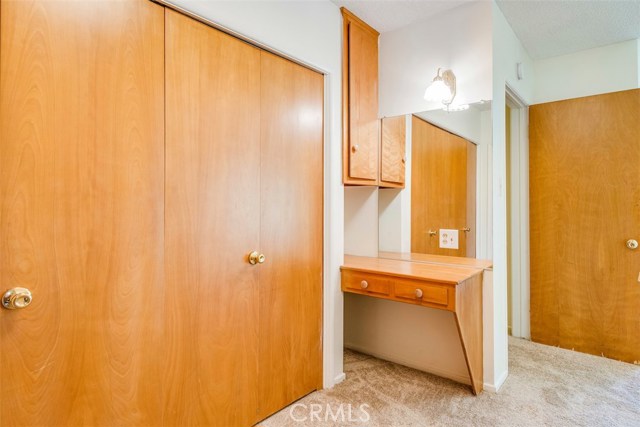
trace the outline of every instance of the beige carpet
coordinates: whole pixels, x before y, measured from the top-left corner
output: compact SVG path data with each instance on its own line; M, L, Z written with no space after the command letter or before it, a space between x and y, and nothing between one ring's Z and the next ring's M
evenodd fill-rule
M466 386L419 371L350 351L345 352L345 381L331 389L313 393L259 424L264 427L309 426L488 426L633 426L640 427L640 367L603 358L537 344L518 339L509 339L510 376L498 394L486 392L475 398Z

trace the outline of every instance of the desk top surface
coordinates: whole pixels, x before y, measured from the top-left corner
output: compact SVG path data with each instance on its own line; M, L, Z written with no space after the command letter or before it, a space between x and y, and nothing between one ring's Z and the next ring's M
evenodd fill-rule
M484 268L479 267L456 264L432 263L428 262L416 262L400 259L394 259L345 255L343 265L340 270L347 270L401 277L412 279L433 281L441 283L457 285L483 272Z

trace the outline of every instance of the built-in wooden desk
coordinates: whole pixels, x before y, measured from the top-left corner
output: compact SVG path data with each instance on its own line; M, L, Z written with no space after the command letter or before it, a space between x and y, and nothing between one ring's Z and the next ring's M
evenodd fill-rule
M490 262L464 264L464 258L442 257L438 258L451 258L457 263L429 262L411 260L352 256L346 254L341 271L343 291L358 294L453 312L461 342L474 394L480 393L483 388L482 275L484 269L490 267Z

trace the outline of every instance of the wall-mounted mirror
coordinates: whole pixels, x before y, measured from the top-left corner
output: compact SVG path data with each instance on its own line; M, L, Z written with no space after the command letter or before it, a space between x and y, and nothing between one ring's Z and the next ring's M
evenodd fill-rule
M385 257L429 261L440 255L475 258L477 250L478 208L478 182L483 177L478 174L478 147L491 145L491 102L480 102L470 105L467 110L455 111L433 110L405 116L406 136L406 172L405 189L381 188L379 192L379 257Z

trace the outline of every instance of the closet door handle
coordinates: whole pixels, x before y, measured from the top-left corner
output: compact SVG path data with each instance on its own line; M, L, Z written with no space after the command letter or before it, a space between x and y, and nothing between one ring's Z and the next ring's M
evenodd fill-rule
M256 251L252 251L248 256L248 260L251 265L261 264L265 262L266 258L264 254L259 253Z
M2 296L1 301L4 308L12 310L25 308L31 303L33 298L30 290L26 288L19 287L15 287L5 292Z

